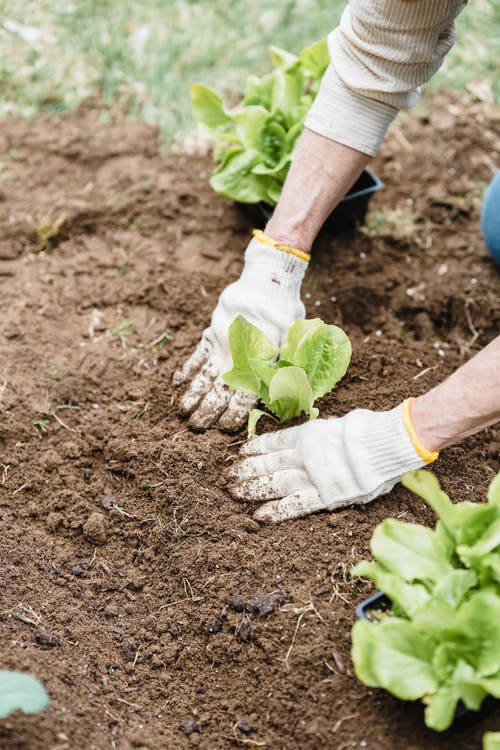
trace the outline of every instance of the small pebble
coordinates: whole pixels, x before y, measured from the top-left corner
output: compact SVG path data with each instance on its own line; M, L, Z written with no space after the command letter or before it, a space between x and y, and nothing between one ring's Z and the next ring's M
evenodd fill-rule
M241 732L245 734L250 734L253 730L251 725L249 721L245 716L241 715L236 715L236 728Z
M316 305L314 306L319 306L321 305L321 301L320 300L316 300L314 304Z
M338 299L334 296L330 297L330 299L332 302L336 302L337 300Z
M440 348L439 350L438 348L438 355L442 357L446 356L445 355L445 354L444 350Z
M306 292L304 296L306 299L310 299L311 297L311 293L307 292Z
M380 337L382 336L382 331L380 329L375 331L375 336Z
M473 285L477 284L477 278L473 277L472 279L471 277L470 283Z
M181 721L179 725L179 729L188 736L194 733L200 731L198 726L194 718L188 718Z
M366 258L366 254L365 252L361 252L360 251L359 256L361 259L365 259Z

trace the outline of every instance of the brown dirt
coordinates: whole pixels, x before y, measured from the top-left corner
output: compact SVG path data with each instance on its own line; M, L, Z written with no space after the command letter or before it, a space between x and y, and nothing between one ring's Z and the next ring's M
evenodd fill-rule
M170 379L174 368L193 349L223 286L238 275L249 226L236 208L212 193L206 182L211 166L206 157L161 155L155 130L141 124L105 123L98 112L83 109L63 119L5 120L0 123L2 153L0 269L2 312L0 323L0 516L2 523L1 667L32 671L42 678L51 696L51 708L37 717L14 716L0 724L2 750L173 748L265 748L405 750L473 750L486 729L500 728L500 711L469 729L438 735L424 729L421 709L364 687L354 679L348 652L355 605L371 590L368 584L347 579L350 564L366 556L374 526L385 516L432 522L422 502L400 487L365 508L320 514L275 526L256 524L248 506L230 499L220 477L244 435L192 434L177 414ZM304 289L309 314L342 324L352 338L354 353L349 375L321 405L322 415L342 414L356 406L383 409L439 381L499 332L499 275L486 255L478 228L478 183L488 181L500 160L500 122L496 111L441 95L428 102L429 116L404 119L390 134L374 167L388 185L371 206L390 215L371 219L369 235L353 234L320 241ZM499 434L490 429L443 454L435 467L446 488L458 499L480 499L499 462Z

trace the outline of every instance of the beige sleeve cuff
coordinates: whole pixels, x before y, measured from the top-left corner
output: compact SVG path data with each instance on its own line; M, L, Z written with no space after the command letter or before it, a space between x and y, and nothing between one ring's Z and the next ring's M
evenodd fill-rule
M369 98L350 89L341 81L331 63L323 77L319 91L305 120L305 127L323 136L371 156L376 154L390 124L398 112L398 108L385 103Z

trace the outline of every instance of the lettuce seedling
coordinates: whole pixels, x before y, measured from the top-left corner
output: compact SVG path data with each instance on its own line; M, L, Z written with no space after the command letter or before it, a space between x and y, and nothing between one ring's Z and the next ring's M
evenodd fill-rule
M194 84L189 88L193 117L202 127L204 134L218 143L213 154L219 165L209 181L215 191L233 200L245 203L264 201L271 205L277 204L291 161L293 152L307 113L317 93L322 76L330 61L326 41L322 40L303 49L298 56L276 47L268 49L274 70L260 78L252 75L248 79L243 100L234 112L227 110L219 95L204 85Z
M355 623L352 633L352 657L357 677L366 685L384 688L401 699L410 700L422 699L426 706L425 721L428 727L438 731L446 730L452 723L459 700L470 710L478 710L488 693L500 699L500 630L498 626L500 615L500 472L489 486L487 503L453 502L442 490L436 477L428 471L405 474L402 483L429 503L439 516L435 529L386 518L375 530L370 544L375 562L362 561L352 570L353 574L372 579L391 601L393 609L377 623L365 620Z
M26 714L30 714L39 712L47 706L49 701L46 691L40 682L33 676L14 671L0 670L0 719L4 718L13 712L19 709Z
M500 750L500 732L487 732L483 737L483 750Z
M351 357L351 344L343 330L335 326L325 324L321 319L299 320L290 327L286 341L277 352L269 339L263 332L240 315L232 323L229 329L228 336L234 367L222 376L224 381L234 389L255 393L272 414L256 409L250 412L248 425L249 437L254 437L257 423L261 416L267 415L280 422L294 418L304 412L311 418L317 418L319 411L314 405L314 401L332 390L334 386L345 374Z

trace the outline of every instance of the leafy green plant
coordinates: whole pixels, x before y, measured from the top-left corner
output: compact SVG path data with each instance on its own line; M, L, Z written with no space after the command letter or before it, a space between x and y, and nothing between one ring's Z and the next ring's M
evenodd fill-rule
M215 191L233 200L245 203L264 201L272 205L276 205L289 168L297 139L302 131L305 117L317 93L322 76L329 63L329 56L326 41L322 40L303 49L298 56L277 47L270 47L269 51L274 70L263 77L249 76L241 105L233 113L225 108L221 99L214 91L200 84L194 84L189 88L193 118L203 126L204 133L218 142L213 155L219 164L209 181Z
M343 330L335 326L325 324L321 319L298 320L289 328L287 340L281 347L278 354L269 338L257 327L240 315L231 324L228 335L233 361L233 368L222 376L225 382L234 389L255 393L279 422L294 418L304 412L311 418L317 418L319 411L314 405L314 401L329 392L345 374L351 357L351 344ZM262 415L272 416L259 409L252 409L248 421L249 437L254 435L257 422Z
M14 711L19 709L26 714L30 714L39 712L47 706L49 702L48 695L40 682L33 676L14 671L0 670L0 719L4 718Z
M500 750L500 732L487 732L483 737L483 750Z
M434 730L441 731L449 727L453 720L458 702L462 701L468 709L478 710L487 694L500 698L500 492L500 472L489 486L487 503L462 502L454 504L442 490L435 476L424 470L403 476L403 484L424 499L439 516L435 529L387 518L376 528L371 541L371 550L376 562L362 561L353 569L352 574L372 579L392 602L392 610L375 622L362 620L355 623L352 634L352 656L357 677L366 685L384 688L403 700L421 699L426 704L425 723Z

